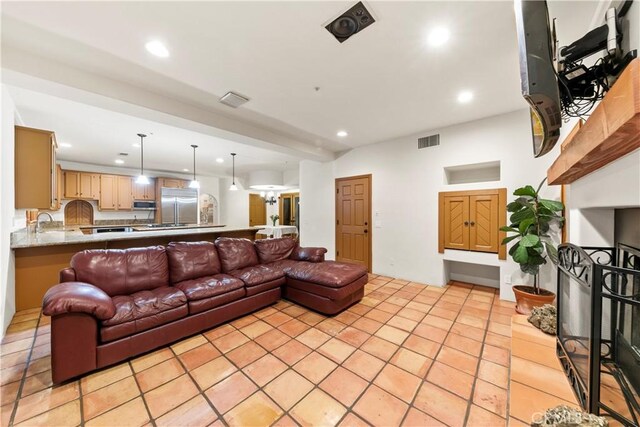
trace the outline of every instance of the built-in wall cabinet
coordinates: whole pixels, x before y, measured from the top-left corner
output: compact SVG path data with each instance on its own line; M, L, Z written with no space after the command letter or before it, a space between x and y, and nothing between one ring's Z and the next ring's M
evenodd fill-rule
M498 229L506 223L506 189L495 189L447 192L439 192L439 252L443 253L445 249L450 249L482 252L497 253L500 259L506 259L506 249L500 243L505 234Z
M35 209L56 210L60 208L60 202L58 188L58 175L56 167L56 151L57 145L54 132L50 131L19 126L15 126L15 208L20 209Z
M83 199L98 200L100 196L100 174L87 172L69 171L70 170L64 171L64 199Z
M143 201L156 200L156 192L155 179L149 178L149 184L137 184L134 179L133 186L133 200L139 200Z
M111 175L102 174L100 177L100 187L101 189L99 201L99 210L131 210L133 203L133 180L131 176Z

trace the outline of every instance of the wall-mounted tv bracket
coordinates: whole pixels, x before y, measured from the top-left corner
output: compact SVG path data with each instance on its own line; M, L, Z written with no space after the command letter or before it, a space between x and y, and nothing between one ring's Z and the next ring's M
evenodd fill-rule
M582 37L570 44L559 49L557 67L561 101L563 105L563 112L569 116L581 116L585 114L594 106L596 101L602 98L617 77L624 69L637 55L636 49L623 55L620 45L623 39L621 20L627 13L634 0L626 0L620 8L619 12L613 7L607 10L605 24L590 31ZM606 55L590 67L583 65L582 60L600 51L606 51Z

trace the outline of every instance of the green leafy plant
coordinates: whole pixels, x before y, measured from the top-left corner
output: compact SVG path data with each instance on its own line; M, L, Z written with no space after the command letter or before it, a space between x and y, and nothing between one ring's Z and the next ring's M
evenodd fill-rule
M270 214L270 218L272 221L273 226L275 227L276 223L276 222L279 218L279 215L275 214L271 215Z
M505 245L513 241L516 243L510 248L509 253L513 260L520 265L521 271L534 276L534 294L540 294L540 289L538 283L538 277L540 266L547 263L547 259L551 259L552 263L557 263L557 250L551 236L552 225L557 224L560 229L564 224L564 218L561 213L565 207L561 202L540 198L539 192L546 180L546 177L535 190L531 185L516 189L513 194L518 197L507 205L507 211L511 213L510 218L510 225L501 227L500 230L513 234L503 239L502 244Z

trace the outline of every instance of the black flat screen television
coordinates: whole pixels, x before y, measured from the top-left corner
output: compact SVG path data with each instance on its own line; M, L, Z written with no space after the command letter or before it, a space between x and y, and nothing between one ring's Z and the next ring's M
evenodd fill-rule
M546 1L534 0L515 0L515 9L519 54L521 85L522 95L530 106L534 157L539 157L549 152L555 145L560 135L560 129L562 122L558 83L553 61L554 37L550 28L550 23Z

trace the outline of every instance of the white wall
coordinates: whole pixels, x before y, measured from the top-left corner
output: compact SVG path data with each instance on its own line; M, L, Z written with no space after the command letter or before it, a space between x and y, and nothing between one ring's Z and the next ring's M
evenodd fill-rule
M0 163L0 338L3 336L15 312L15 288L14 255L10 247L10 234L13 228L14 204L14 142L15 106L4 85L1 86L1 102L2 108L0 112L1 120Z
M320 245L328 248L330 258L335 254L335 215L334 178L372 173L373 255L373 272L439 286L444 285L448 277L442 263L446 259L479 264L495 265L501 268L501 298L514 298L506 278L522 284L518 265L510 260L500 262L495 254L489 254L447 250L444 255L438 253L438 192L506 187L509 195L517 188L527 184L536 185L543 179L559 148L539 159L533 159L531 133L528 110L522 110L481 120L423 132L407 137L354 149L344 154L334 161L324 164L308 161L301 162L300 171L301 206L302 214L301 235L302 245ZM501 180L477 184L445 185L444 167L492 161L501 161ZM417 150L417 137L440 133L440 146ZM549 266L541 275L543 286L555 288L555 276ZM559 199L559 187L544 187L542 197Z

